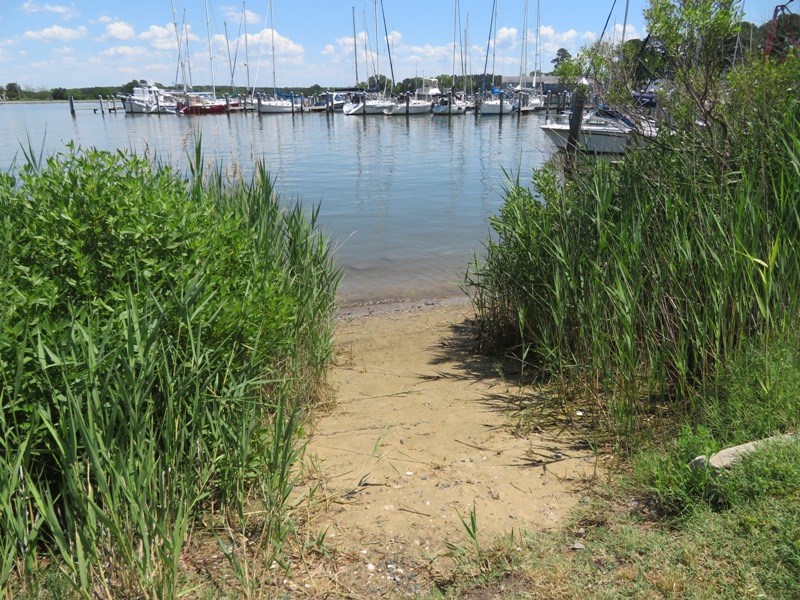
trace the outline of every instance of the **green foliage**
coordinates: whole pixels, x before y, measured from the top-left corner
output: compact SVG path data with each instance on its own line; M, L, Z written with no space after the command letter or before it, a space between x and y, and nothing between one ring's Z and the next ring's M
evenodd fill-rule
M0 494L0 584L34 573L40 556L51 555L78 589L103 589L104 595L175 595L182 546L196 518L213 506L226 518L242 521L244 503L255 496L268 515L262 522L265 557L276 555L289 531L286 503L298 454L299 415L319 391L331 350L331 315L339 276L330 263L329 246L299 205L283 210L262 164L251 181L227 183L220 170L204 175L199 145L189 181L166 167L129 154L76 149L42 160L32 154L16 176L0 176L0 220L4 242L0 251Z
M684 130L662 129L657 139L639 151L630 150L619 163L585 162L567 178L552 165L535 173L531 189L509 181L504 207L491 223L496 235L487 242L484 257L469 270L465 282L490 335L501 344L526 342L526 354L539 368L565 382L581 382L597 399L621 440L631 443L655 402L692 411L692 404L718 393L717 370L735 359L747 339L761 340L761 378L766 394L776 394L781 383L768 369L770 340L798 315L800 280L800 217L795 199L800 195L800 132L796 96L777 91L776 82L793 87L799 62L790 60L779 65L749 66L732 76L732 89L749 91L717 108L714 122ZM517 316L525 314L525 327L520 333ZM755 108L748 100L754 98L765 101Z

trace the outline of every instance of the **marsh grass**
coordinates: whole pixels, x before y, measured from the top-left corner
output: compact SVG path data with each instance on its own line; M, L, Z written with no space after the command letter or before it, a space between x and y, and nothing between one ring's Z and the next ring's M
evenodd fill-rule
M749 122L733 122L743 108L732 99L728 121L692 131L664 131L657 141L615 163L586 159L568 175L553 164L535 172L530 188L509 179L505 202L491 224L495 234L466 273L464 287L472 297L486 335L499 349L513 349L517 356L525 356L530 371L562 383L564 387L583 387L602 400L606 424L615 434L617 447L635 447L658 405L680 412L718 392L717 370L732 360L749 340L760 339L763 368L758 378L768 394L778 385L768 369L770 340L797 317L800 279L800 217L796 200L800 195L800 127L795 99L776 97L767 115L762 106ZM796 63L783 66L785 78L796 70ZM748 135L757 117L760 135Z
M306 212L299 204L283 207L262 164L250 181L229 180L220 169L205 170L199 143L187 178L165 165L127 154L68 148L64 153L46 158L33 156L15 173L0 174L0 403L3 407L0 423L0 584L35 593L41 581L58 573L69 589L104 597L174 597L183 578L181 554L192 531L221 539L226 528L245 532L265 572L293 532L289 502L302 445L302 416L324 389L325 369L332 354L332 312L340 273L331 265L330 246L317 230L316 211ZM243 591L257 582L252 572L232 578Z

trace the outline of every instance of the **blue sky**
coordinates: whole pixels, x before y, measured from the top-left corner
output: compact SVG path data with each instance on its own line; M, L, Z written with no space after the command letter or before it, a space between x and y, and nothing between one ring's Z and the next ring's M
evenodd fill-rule
M170 0L0 0L0 84L14 82L32 89L122 84L134 79L149 79L169 85L181 81L174 21L181 32L187 31L192 83L211 83L211 62L216 85L229 85L234 64L233 81L241 87L249 83L267 87L272 83L272 29L269 17L269 0L209 0L208 28L205 0L174 0L175 20ZM364 55L375 51L375 0L273 0L275 67L278 87L354 85L353 12L358 33L359 79L364 81L368 72ZM455 0L383 0L395 80L452 72ZM540 0L540 54L544 72L550 70L555 51L563 46L573 54L600 35L610 13L607 35L621 36L626 0L601 0ZM529 0L527 27L524 18L525 0L499 0L494 72L505 75L519 75L524 32L528 32L527 70L532 71L537 54L535 42L537 0ZM460 0L462 38L468 22L470 73L483 73L491 16L492 0ZM645 0L630 0L626 38L643 37ZM771 18L776 0L750 0L745 5L747 19L759 24ZM380 73L390 75L382 18L378 25ZM244 31L247 35L247 67L245 63ZM213 61L209 60L209 28ZM369 43L365 44L365 23Z

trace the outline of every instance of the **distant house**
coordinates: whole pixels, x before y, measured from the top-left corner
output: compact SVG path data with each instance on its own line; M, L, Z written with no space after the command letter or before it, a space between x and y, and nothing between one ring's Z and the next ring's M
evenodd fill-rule
M544 94L550 92L555 93L566 91L567 87L560 83L560 77L555 75L540 75L535 78L537 87L541 87ZM502 87L514 89L520 87L524 90L529 90L533 88L534 82L534 77L530 76L504 76L502 79Z

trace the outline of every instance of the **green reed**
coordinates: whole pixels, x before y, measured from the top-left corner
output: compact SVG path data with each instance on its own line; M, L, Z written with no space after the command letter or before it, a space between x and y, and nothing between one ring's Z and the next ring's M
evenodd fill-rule
M190 531L209 526L200 522L243 522L247 503L263 507L259 537L265 562L277 556L291 528L288 499L300 454L300 416L323 389L325 368L331 355L332 315L340 272L331 265L330 245L299 204L283 208L263 164L250 181L226 180L218 168L206 172L194 161L188 180L164 165L127 154L69 148L65 153L27 163L15 174L0 175L0 391L0 584L33 585L45 563L60 569L83 595L173 597L179 592L181 554Z
M702 394L715 394L716 375L747 339L760 338L769 349L769 331L797 317L800 282L800 132L796 100L772 94L772 106L759 106L750 119L741 118L750 95L729 99L727 119L694 129L667 131L640 151L627 153L619 163L584 160L577 170L565 176L554 163L536 172L530 189L509 181L504 205L491 223L495 234L466 274L464 286L471 295L488 335L502 346L525 340L527 357L541 369L563 381L579 381L596 397L622 440L630 441L655 401L662 406L690 406ZM763 382L772 386L766 356ZM525 314L524 330L520 332L517 316ZM783 66L785 79L797 64ZM757 81L754 95L765 94Z

